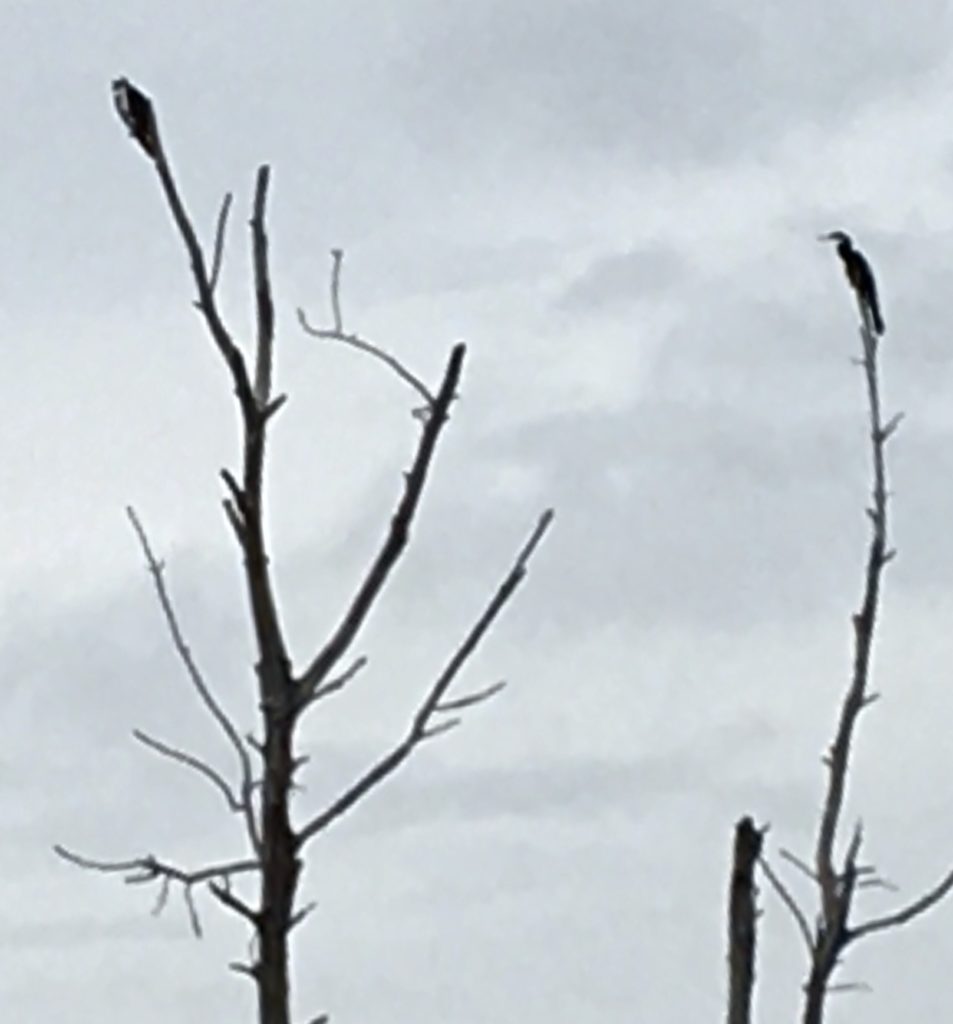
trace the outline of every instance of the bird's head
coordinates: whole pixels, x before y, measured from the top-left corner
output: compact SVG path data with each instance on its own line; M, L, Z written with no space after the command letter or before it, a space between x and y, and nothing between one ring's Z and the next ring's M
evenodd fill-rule
M817 237L819 241L831 241L839 244L844 243L851 246L852 242L851 238L846 232L839 230L835 230Z

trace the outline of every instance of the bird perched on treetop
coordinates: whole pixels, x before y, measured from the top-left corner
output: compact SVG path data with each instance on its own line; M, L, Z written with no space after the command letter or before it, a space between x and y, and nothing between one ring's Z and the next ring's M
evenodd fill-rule
M121 119L128 129L131 136L136 140L151 159L155 159L157 152L157 137L155 117L151 101L149 97L129 82L127 78L123 77L112 81L112 90L115 107Z
M869 263L864 255L853 246L852 240L848 234L842 231L833 231L821 236L819 240L837 242L836 250L843 263L847 277L858 298L861 307L869 312L876 333L881 336L884 332L885 327L880 308L875 279Z

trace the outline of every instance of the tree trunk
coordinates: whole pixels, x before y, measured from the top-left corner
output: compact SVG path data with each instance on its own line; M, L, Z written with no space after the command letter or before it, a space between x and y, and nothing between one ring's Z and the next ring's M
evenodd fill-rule
M265 749L266 769L262 814L263 863L258 931L259 949L256 977L259 1003L259 1024L290 1024L290 985L288 969L288 947L300 866L296 853L295 837L290 826L288 804L292 773L291 733L292 721L280 708L278 715L272 710L268 715Z

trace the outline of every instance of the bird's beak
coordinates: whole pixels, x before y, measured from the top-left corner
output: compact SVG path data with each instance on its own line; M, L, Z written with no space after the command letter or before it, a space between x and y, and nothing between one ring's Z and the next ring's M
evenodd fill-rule
M817 236L817 240L823 242L830 241L834 239L833 233L828 233Z

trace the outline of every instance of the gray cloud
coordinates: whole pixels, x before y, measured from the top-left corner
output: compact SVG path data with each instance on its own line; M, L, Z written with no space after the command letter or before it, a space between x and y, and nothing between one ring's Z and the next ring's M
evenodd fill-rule
M628 7L606 0L584 8L569 4L517 10L495 2L471 6L464 18L435 15L424 28L419 47L409 56L401 92L409 127L428 148L450 149L461 159L475 158L483 145L506 160L505 139L518 130L538 144L541 158L560 159L573 150L612 157L632 153L641 163L732 157L743 144L758 147L803 120L830 123L845 117L877 95L916 80L945 56L945 48L934 30L949 15L941 3L926 0L907 9L903 20L871 18L869 7L857 1L840 7L833 25L823 4L814 3L752 19L741 5L696 3L690 11L660 2ZM873 64L879 68L875 85L868 71Z
M372 661L350 691L309 716L300 740L313 759L295 811L316 807L402 732L419 695L491 594L542 507L556 504L559 518L518 596L458 683L462 691L506 676L512 685L330 833L309 857L304 892L321 904L295 945L296 1019L431 1021L710 1018L723 1012L724 900L732 822L746 810L773 820L772 842L808 849L822 773L818 764L840 696L866 538L867 450L853 306L835 258L812 240L818 229L846 226L873 258L890 326L883 353L887 404L909 415L890 452L898 560L890 568L876 668L887 699L864 723L849 811L865 817L872 855L909 888L932 880L949 847L942 780L950 604L950 354L946 276L953 259L947 212L948 5L920 0L895 11L865 5L621 4L385 3L268 8L238 0L225 21L193 3L131 3L94 19L83 5L20 5L8 12L3 38L4 244L0 253L0 325L5 337L0 527L6 557L0 623L4 672L0 798L5 1010L16 1021L207 1021L253 1015L251 992L223 966L247 950L242 928L206 908L207 940L192 943L179 901L155 922L150 894L75 872L48 853L57 839L102 856L152 850L191 863L239 849L240 831L199 781L137 749L127 734L137 725L231 767L230 753L191 697L119 513L133 497L154 531L193 650L244 728L254 723L252 654L237 565L218 516L217 467L235 458L233 401L193 311L186 264L147 162L129 144L109 107L108 79L125 72L154 93L180 181L206 239L224 189L237 191L221 301L243 340L250 325L246 216L254 164L275 163L270 225L281 330L279 376L294 398L276 424L269 481L275 565L296 659L305 660L338 616L384 532L417 429L397 384L349 353L315 350L291 326L294 304L325 305L328 246L347 247L347 320L434 375L458 335L471 342L467 378L408 552L358 646ZM883 980L864 1008L872 1024L905 1016L942 1017L948 907L858 971ZM765 894L765 958L757 996L765 1019L792 1015L803 965L796 936Z
M597 310L604 315L618 315L628 305L644 298L658 301L665 297L669 290L685 277L686 269L676 254L663 245L598 257L567 287L555 304L560 311Z

